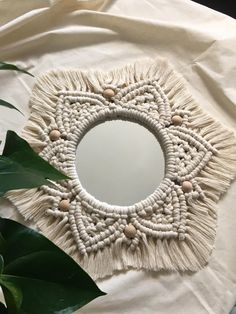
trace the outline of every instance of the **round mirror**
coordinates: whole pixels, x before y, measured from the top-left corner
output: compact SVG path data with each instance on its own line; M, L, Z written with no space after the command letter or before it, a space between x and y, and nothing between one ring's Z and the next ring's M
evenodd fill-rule
M106 122L98 125L91 129L83 138L77 147L76 158L76 167L79 179L83 187L92 195L97 199L113 205L125 206L126 205L131 205L140 201L153 193L160 183L164 176L165 168L165 164L163 152L160 144L153 134L144 127L136 123L126 121L116 120Z

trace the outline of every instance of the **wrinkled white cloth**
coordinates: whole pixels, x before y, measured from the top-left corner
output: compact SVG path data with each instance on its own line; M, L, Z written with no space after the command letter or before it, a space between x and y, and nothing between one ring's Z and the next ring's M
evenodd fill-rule
M69 67L85 69L98 67L105 69L118 66L145 56L153 57L158 56L166 57L187 80L191 91L198 102L213 116L232 129L236 127L236 93L235 89L236 73L235 53L236 49L236 20L187 0L128 0L106 1L102 0L80 1L73 0L55 1L21 1L1 0L0 5L0 60L13 62L27 69L37 76L52 68ZM234 183L219 204L219 215L216 245L208 266L201 271L192 275L188 274L174 274L130 271L126 273L115 275L108 279L98 282L99 287L109 295L99 298L83 308L77 313L90 314L187 314L228 314L236 300L236 213L235 209L236 191ZM7 128L19 131L23 128L29 113L28 102L34 79L26 75L0 71L0 98L7 100L23 111L25 117L14 111L0 107L0 138L4 139ZM1 201L1 215L21 219L6 201Z

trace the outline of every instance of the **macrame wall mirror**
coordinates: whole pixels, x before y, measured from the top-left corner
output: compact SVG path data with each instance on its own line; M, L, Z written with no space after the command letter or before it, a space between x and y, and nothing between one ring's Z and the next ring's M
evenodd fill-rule
M197 271L207 263L214 244L217 217L216 204L222 194L228 187L236 171L236 137L218 122L209 117L192 98L182 77L174 71L166 60L142 60L130 65L107 72L71 70L54 70L39 78L34 88L30 103L32 113L23 135L38 153L53 165L70 176L71 180L58 182L38 189L16 192L9 192L7 196L27 219L33 219L42 231L46 235L73 257L96 279L110 275L116 270L122 270L130 268L154 270ZM118 184L112 176L123 174L115 164L114 154L122 154L121 142L124 146L125 141L130 148L121 157L127 156L122 181ZM149 159L143 152L152 146L154 159ZM140 161L139 173L132 172L132 167ZM111 141L109 147L103 145L105 140ZM100 176L93 175L102 169ZM134 137L127 142L133 131ZM127 182L132 177L133 182ZM141 185L142 191L138 192Z

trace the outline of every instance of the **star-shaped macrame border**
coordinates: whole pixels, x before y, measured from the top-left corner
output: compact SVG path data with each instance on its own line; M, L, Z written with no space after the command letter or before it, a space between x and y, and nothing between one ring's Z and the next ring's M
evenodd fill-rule
M189 93L183 78L164 60L142 60L122 68L107 72L70 70L54 70L39 78L34 88L30 103L32 112L24 132L24 136L36 151L54 166L68 175L72 179L36 189L10 192L6 195L27 219L33 219L42 231L79 262L95 279L110 275L115 271L130 268L156 270L196 271L206 265L213 247L216 230L216 204L220 196L228 187L236 171L236 140L233 134L201 110ZM165 176L154 192L145 199L130 206L116 206L97 200L84 189L80 182L75 166L76 149L83 136L97 124L113 119L119 119L137 122L150 130L161 144L165 157Z

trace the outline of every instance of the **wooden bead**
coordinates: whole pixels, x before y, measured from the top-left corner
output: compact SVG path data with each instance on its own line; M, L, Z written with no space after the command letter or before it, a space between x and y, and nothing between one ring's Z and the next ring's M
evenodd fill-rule
M59 139L61 135L61 133L57 130L52 130L49 135L50 139L50 140L55 141Z
M70 204L69 200L65 199L63 200L61 200L59 204L59 209L63 211L68 211L70 208Z
M182 185L182 189L184 193L188 193L192 191L193 187L191 182L189 181L183 181Z
M183 118L182 117L178 115L174 115L171 120L173 124L177 126L182 124Z
M103 92L103 96L106 98L110 98L115 96L115 94L114 90L113 90L109 88L105 89Z
M125 234L127 238L134 238L137 232L136 228L131 224L129 224L125 227L124 231L124 235Z

